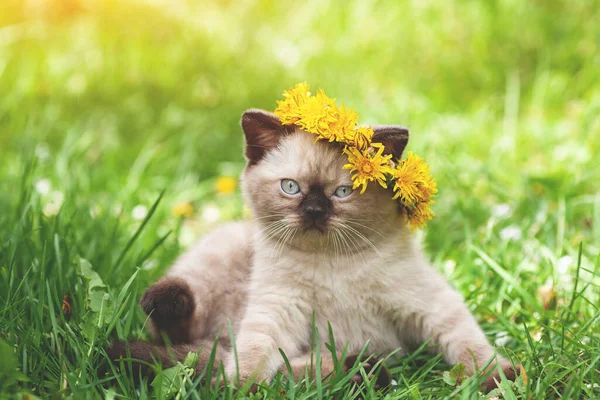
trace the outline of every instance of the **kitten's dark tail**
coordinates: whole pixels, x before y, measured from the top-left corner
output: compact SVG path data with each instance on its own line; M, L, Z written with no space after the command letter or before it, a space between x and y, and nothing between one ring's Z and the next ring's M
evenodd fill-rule
M189 352L197 352L199 356L199 361L196 367L196 372L199 373L206 368L210 361L212 349L216 345L213 367L214 371L219 367L226 353L222 346L207 340L189 344L177 344L172 346L156 345L148 342L138 341L119 341L115 343L107 350L107 354L111 360L116 361L120 359L126 360L130 360L134 369L134 376L153 377L155 374L153 366L158 363L164 368L168 368L174 366L178 362L182 362Z

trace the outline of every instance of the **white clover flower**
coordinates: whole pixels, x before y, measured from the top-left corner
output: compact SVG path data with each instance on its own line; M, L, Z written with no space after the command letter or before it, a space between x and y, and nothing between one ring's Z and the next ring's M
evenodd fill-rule
M507 345L510 339L510 337L507 332L503 331L496 333L495 341L495 345L499 347L502 347Z
M184 247L188 247L191 246L196 239L196 234L193 228L188 224L184 222L181 229L179 233L178 241L180 245Z
M49 158L50 154L50 150L48 144L41 142L36 145L35 152L36 156L41 160L45 160Z
M562 257L557 261L556 265L556 269L558 273L563 274L567 273L570 266L573 265L573 260L571 256L567 255Z
M44 206L43 210L43 214L48 217L54 216L58 214L60 210L61 206L57 204L50 202Z
M212 223L216 222L220 219L221 215L221 212L219 208L214 205L209 205L205 206L202 212L202 218L205 222Z
M45 203L42 211L44 215L48 216L54 216L58 214L62 206L64 199L64 194L59 191L55 190L50 192L47 198L47 202Z
M454 272L456 265L456 261L452 260L446 260L444 263L444 267L446 271L448 274L452 274Z
M137 205L132 211L132 215L134 219L139 220L141 220L145 218L148 212L148 210L146 206L142 205Z
M500 231L500 236L502 240L508 241L512 240L516 241L521 239L522 237L522 232L520 228L516 226L510 226L505 228Z
M493 207L492 212L492 216L500 219L505 218L511 215L512 213L511 207L507 204L498 204Z
M39 180L35 182L35 188L38 193L42 195L45 195L49 193L51 188L51 183L49 179L44 178Z

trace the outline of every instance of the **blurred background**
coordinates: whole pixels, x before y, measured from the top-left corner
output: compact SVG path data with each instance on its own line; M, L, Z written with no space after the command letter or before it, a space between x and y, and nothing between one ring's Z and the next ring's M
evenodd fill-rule
M238 123L241 111L252 106L273 110L283 90L302 80L355 107L365 123L402 123L411 128L410 148L423 154L433 166L444 199L438 207L453 207L447 184L473 186L470 194L495 181L499 188L491 191L504 202L522 194L531 179L557 190L567 180L569 188L590 192L597 190L598 173L584 168L598 152L598 115L600 108L599 3L587 0L521 2L512 0L439 2L427 1L309 1L290 4L275 1L91 0L3 0L0 15L0 140L3 173L20 174L19 165L34 154L45 171L57 174L62 185L81 178L98 197L104 192L121 193L124 204L152 191L168 187L171 195L198 201L198 194L186 194L198 184L217 175L237 176L242 166L242 137ZM72 161L87 170L69 169ZM518 165L517 174L505 173Z
M283 90L300 81L306 81L358 110L362 123L402 123L411 129L409 148L423 155L430 162L441 189L437 213L452 221L458 201L469 210L467 219L480 223L488 217L476 211L496 203L518 203L519 198L547 190L550 198L596 193L598 189L598 167L589 168L599 149L600 73L600 3L588 0L518 1L513 0L440 2L426 1L309 1L290 4L275 1L91 0L3 0L0 15L0 171L6 176L21 177L24 166L34 159L38 165L34 180L59 191L60 206L71 191L86 191L86 196L72 197L71 202L84 201L97 215L106 211L108 196L118 211L131 210L138 204L147 209L157 192L166 188L170 206L190 201L197 216L215 191L212 180L218 176L237 177L243 165L239 118L244 108L257 107L273 110ZM209 203L208 220L240 215L239 203L228 198L219 200L220 213ZM10 192L14 181L3 179L3 192ZM220 182L226 192L234 187L230 181ZM468 189L466 199L453 188ZM582 227L587 223L583 217L572 222Z
M363 123L399 123L411 128L409 147L429 161L440 190L433 220L422 237L435 264L476 304L483 292L506 293L481 306L500 311L508 302L511 321L519 320L516 312L535 301L529 296L508 300L515 286L538 295L544 308L572 289L579 243L584 242L582 265L592 270L600 248L600 3L594 0L379 1L369 0L284 2L260 0L0 0L0 245L0 267L19 265L2 276L21 277L30 266L41 277L58 271L59 280L48 287L58 303L77 281L73 267L57 268L78 255L89 259L108 285L119 287L140 266L143 278L134 286L137 293L164 271L171 261L203 231L221 221L245 216L236 179L244 166L239 118L246 107L274 109L282 91L304 80L357 110ZM501 264L506 276L520 276L518 281L494 280ZM30 294L46 288L42 280L30 283ZM473 243L486 251L496 265L472 249ZM142 335L143 315L131 329Z

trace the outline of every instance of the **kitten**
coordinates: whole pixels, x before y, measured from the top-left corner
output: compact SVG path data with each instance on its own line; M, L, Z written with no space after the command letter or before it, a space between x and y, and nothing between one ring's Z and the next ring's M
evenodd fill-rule
M202 346L200 368L206 365L213 341L218 337L217 360L223 362L228 378L236 377L236 363L231 352L227 324L231 323L237 346L238 381L270 379L278 370L285 369L279 349L283 350L290 361L294 375L301 378L311 362L311 331L313 321L323 336L327 336L329 323L332 327L338 354L348 349L347 369L368 342L368 354L384 356L399 348L401 354L428 340L449 364L463 363L471 374L495 357L490 369L499 364L508 378L515 379L515 370L508 360L497 356L462 299L428 263L412 236L397 202L391 200L392 192L372 183L363 195L353 191L350 173L342 168L347 159L339 145L315 140L314 135L292 126L284 126L274 114L258 110L248 110L242 115L242 126L245 134L247 166L242 176L242 188L245 199L254 217L253 221L227 224L209 234L179 259L165 276L147 290L140 303L149 316L152 335L157 343L164 334L174 346L171 353L166 347L137 342L129 344L132 356L146 360L156 356L167 364ZM399 159L408 141L408 130L398 126L374 126L373 142L383 143L387 154ZM333 373L333 360L324 355L321 376ZM496 369L484 384L488 391L495 387ZM124 354L125 348L123 342L112 349L111 355ZM321 355L331 354L321 342Z

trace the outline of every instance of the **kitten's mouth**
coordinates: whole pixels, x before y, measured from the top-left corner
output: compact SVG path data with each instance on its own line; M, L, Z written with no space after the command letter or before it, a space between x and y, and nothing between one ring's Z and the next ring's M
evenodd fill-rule
M327 224L325 223L323 224L313 224L309 225L303 224L303 229L305 233L312 233L325 234L327 231Z
M316 218L310 216L304 215L301 222L302 227L304 231L308 233L311 232L317 232L322 234L326 233L328 227L328 223L329 217L324 216L320 216Z

